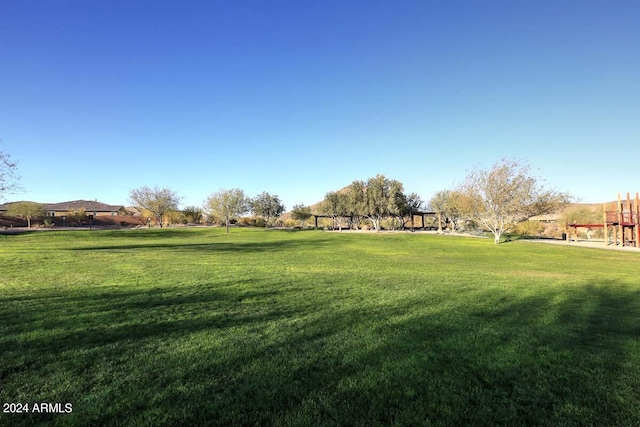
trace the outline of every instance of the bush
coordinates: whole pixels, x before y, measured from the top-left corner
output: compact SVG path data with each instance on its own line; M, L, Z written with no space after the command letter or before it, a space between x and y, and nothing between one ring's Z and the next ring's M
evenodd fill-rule
M266 227L266 222L263 218L249 217L243 217L237 220L237 222L238 226L245 227ZM233 223L233 220L230 222Z
M529 220L518 224L515 228L514 231L515 234L527 236L539 236L544 230L544 226L540 222L536 221L529 221Z
M290 218L285 220L283 225L290 228L292 227L303 228L301 227L300 226L300 222Z

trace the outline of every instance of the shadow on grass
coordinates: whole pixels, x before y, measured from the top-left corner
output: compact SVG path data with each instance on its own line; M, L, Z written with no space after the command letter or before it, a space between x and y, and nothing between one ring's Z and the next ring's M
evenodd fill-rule
M224 291L225 284L218 283L214 286L200 285L197 292L162 289L147 290L142 292L117 290L88 294L63 295L49 293L37 296L2 298L5 308L1 313L6 326L14 326L17 332L46 332L41 335L36 334L29 341L29 350L47 349L52 346L62 348L69 346L75 349L92 348L97 345L106 346L121 341L136 342L161 336L166 338L173 334L192 333L207 329L225 328L257 322L269 321L287 315L287 311L267 312L259 310L241 310L238 306L249 301L266 301L294 291L292 289L276 290ZM56 332L48 335L47 330Z
M388 305L363 301L332 307L294 288L269 291L257 283L252 292L211 287L181 293L164 290L141 292L130 291L76 296L49 295L50 301L38 313L21 306L12 312L2 308L3 320L13 319L3 342L9 349L2 365L3 399L67 399L76 403L68 422L103 424L271 425L275 424L322 425L631 425L640 420L640 321L640 293L612 282L570 289L550 290L530 298L492 291L435 305L425 297ZM55 381L64 383L54 396L45 394ZM27 424L38 417L14 418L15 422ZM62 377L51 372L52 366L67 372ZM11 300L15 305L34 301ZM24 395L38 389L38 396Z
M329 239L314 239L313 241L277 240L270 241L228 242L202 243L177 242L155 243L146 244L144 243L136 243L80 247L72 249L76 251L123 250L156 249L166 249L182 251L202 251L243 252L286 251L305 248L312 248L329 243Z

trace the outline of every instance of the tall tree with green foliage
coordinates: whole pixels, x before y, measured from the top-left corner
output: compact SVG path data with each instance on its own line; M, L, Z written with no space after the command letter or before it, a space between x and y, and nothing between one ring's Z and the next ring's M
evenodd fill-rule
M487 170L483 169L476 169L468 174L458 191L465 197L465 202L462 206L463 212L466 216L487 228L494 236L494 242L498 244L503 233L511 229L517 224L534 216L553 213L565 207L571 198L568 193L546 188L540 183L540 178L531 175L529 165L521 161L509 159L503 159Z
M266 192L263 192L249 201L251 211L256 215L264 219L266 224L270 225L273 219L277 218L283 213L285 208L281 201L277 195L272 195Z
M46 214L46 212L43 205L35 202L27 201L22 201L9 204L7 210L7 215L9 216L21 218L27 220L28 226L31 229L31 220L35 218L42 217Z
M341 230L341 223L337 220L341 217L351 217L351 227L356 228L363 218L367 218L375 230L380 231L382 219L391 218L401 227L405 226L407 216L412 212L419 209L423 203L417 193L405 194L402 183L396 180L389 179L380 174L365 181L355 180L346 188L338 192L331 192L327 193L321 207L322 212L333 218Z
M411 216L413 212L419 211L422 207L423 203L422 199L415 193L406 194L401 191L399 192L392 192L393 195L391 207L391 213L398 224L400 229L404 229L406 225L407 219Z
M247 198L243 190L239 189L222 189L208 196L204 204L204 208L209 215L223 220L226 226L226 233L229 233L229 227L231 219L235 218L244 214L250 210L249 198Z
M357 229L367 208L366 199L366 183L360 180L355 180L346 188L345 196L346 212L351 218L351 228Z
M342 222L340 218L348 215L347 202L347 198L345 193L337 192L327 192L320 209L326 215L332 218L334 228L337 226L340 231L342 230Z
M170 211L174 211L178 209L178 205L181 199L175 191L165 188L154 187L152 188L145 186L138 189L131 190L129 194L130 201L138 208L147 210L155 217L159 227L162 227L165 214Z
M380 231L382 219L392 216L397 201L401 199L403 192L403 185L398 181L386 178L384 175L379 174L374 177L367 180L365 187L365 191L366 209L363 215L370 220L376 231Z

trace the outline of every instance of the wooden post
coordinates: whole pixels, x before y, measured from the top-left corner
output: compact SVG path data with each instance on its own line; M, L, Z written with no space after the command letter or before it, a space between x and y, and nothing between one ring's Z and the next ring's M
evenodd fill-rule
M627 218L626 219L625 223L628 224L633 222L633 210L631 207L631 199L629 198L629 194L627 191L627 208L629 217ZM633 240L633 234L634 230L633 226L629 227L628 225L626 228L631 234L631 236L629 236L629 240ZM623 227L622 236L622 244L624 247L624 233L625 229ZM623 218L625 216L624 211L624 209L622 209L622 214Z
M619 226L618 224L617 230L619 233L620 246L624 246L624 229L622 225L623 223L622 204L621 199L621 195L619 192L618 194L617 212L618 222ZM618 245L618 243L615 244Z
M609 242L608 234L607 221L606 204L607 203L603 204L603 216L604 224L603 228L604 240L605 246L608 246Z
M636 248L640 247L640 200L639 193L636 193L635 198L635 222L634 220L635 226L634 225L635 230L635 246Z
M613 243L615 247L617 244L617 219L618 221L617 215L617 211L616 206L614 201L611 206L611 218L613 218Z
M613 220L613 246L617 246L618 243L617 238L617 223L618 219L617 210L615 202L613 202L611 206L611 217Z

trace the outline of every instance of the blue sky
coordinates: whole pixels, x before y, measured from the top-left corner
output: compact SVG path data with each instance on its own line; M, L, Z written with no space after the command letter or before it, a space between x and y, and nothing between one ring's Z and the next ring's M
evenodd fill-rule
M586 203L615 199L617 192L640 191L640 3L636 1L481 1L275 0L269 1L3 0L0 33L0 147L18 161L23 191L6 199L49 202L94 198L112 204L128 204L128 191L145 185L167 187L179 192L185 205L201 205L206 196L222 188L243 188L250 197L264 191L279 195L288 208L298 203L312 204L322 199L325 193L380 173L403 182L406 188L428 199L438 190L454 187L474 166L488 167L503 157L526 159L549 186L568 191Z

